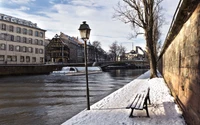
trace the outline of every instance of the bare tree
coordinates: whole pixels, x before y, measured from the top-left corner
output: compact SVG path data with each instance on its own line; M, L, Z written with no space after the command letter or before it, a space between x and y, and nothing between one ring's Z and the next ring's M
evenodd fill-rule
M156 68L157 64L156 59L156 48L157 44L156 44L159 38L160 34L159 27L161 21L160 10L161 10L160 3L164 0L123 0L124 5L123 5L120 3L119 2L117 8L115 8L116 14L115 12L114 18L118 18L119 19L125 23L130 23L132 27L134 30L136 36L140 34L144 34L146 42L146 46L148 55L150 62L150 69L151 73L150 78L158 77L157 76L157 72ZM142 33L140 29L144 29Z
M113 54L114 61L117 61L117 56L119 51L119 47L117 41L113 42L109 47L110 47L109 53L110 52L112 56Z
M101 48L101 43L98 41L93 41L92 45L97 48Z
M122 61L125 57L126 47L125 47L121 45L123 44L119 45L119 54L121 60L122 58Z
M109 53L110 51L111 55L113 55L114 60L117 61L118 61L118 58L121 54L122 57L126 55L125 54L126 48L124 46L120 45L119 46L116 40L115 42L114 42L109 46L110 48Z

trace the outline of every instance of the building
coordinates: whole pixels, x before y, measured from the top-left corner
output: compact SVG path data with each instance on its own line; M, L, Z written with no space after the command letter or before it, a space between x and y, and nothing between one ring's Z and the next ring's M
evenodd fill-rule
M60 33L60 37L63 41L68 46L70 50L69 61L71 63L80 63L84 62L84 43L78 40L78 38L72 37L65 34L61 32Z
M33 22L14 17L3 14L0 13L0 64L43 64L44 62L44 50L45 30L38 28L36 23L31 23Z
M46 39L45 42L47 44L45 48L45 62L48 63L62 63L60 62L67 63L83 63L85 62L84 57L84 43L82 40L75 37L72 37L61 32L60 31L60 35L57 35L51 40ZM90 44L92 43L88 42L87 43L87 51L88 55L87 57L88 63L91 63L101 61L105 61L108 57L106 53L103 49L99 48L94 48L96 47ZM57 39L59 40L55 40L55 38ZM64 49L62 48L63 46L64 48ZM62 54L62 58L61 56ZM58 44L60 45L57 45Z
M45 57L46 63L67 63L69 62L69 58L70 52L68 45L56 34L54 38L53 39L49 41L48 45L45 46Z
M125 59L128 60L147 60L147 55L146 51L144 51L141 47L137 46L136 45L136 50L132 50L128 53L125 53ZM138 50L140 49L142 52L142 54L140 54Z

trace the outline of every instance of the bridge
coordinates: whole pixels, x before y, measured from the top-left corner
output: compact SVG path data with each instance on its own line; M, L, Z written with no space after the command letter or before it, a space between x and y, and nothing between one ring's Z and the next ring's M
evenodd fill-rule
M149 62L146 60L125 60L123 61L109 61L99 62L95 62L91 65L95 66L99 66L103 69L113 66L111 67L117 67L132 68L148 68L149 66Z

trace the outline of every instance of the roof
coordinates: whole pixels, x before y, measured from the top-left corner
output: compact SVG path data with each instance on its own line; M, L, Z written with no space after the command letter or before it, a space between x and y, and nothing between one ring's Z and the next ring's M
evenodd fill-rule
M72 37L65 34L61 32L60 33L60 37L66 40L70 40L68 41L75 44L84 44L77 39L79 38Z
M0 13L0 21L9 22L9 23L18 24L19 25L28 27L36 29L41 30L45 32L47 31L43 29L42 29L37 26L37 23L33 23L33 22L26 20L15 17Z

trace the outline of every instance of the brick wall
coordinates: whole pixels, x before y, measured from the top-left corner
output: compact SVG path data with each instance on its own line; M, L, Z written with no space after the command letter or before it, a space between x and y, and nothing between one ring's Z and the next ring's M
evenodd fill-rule
M200 4L199 4L193 13L184 25L178 34L168 47L165 52L161 58L159 62L159 69L162 74L172 93L178 103L182 109L183 110L186 121L189 125L200 125Z

